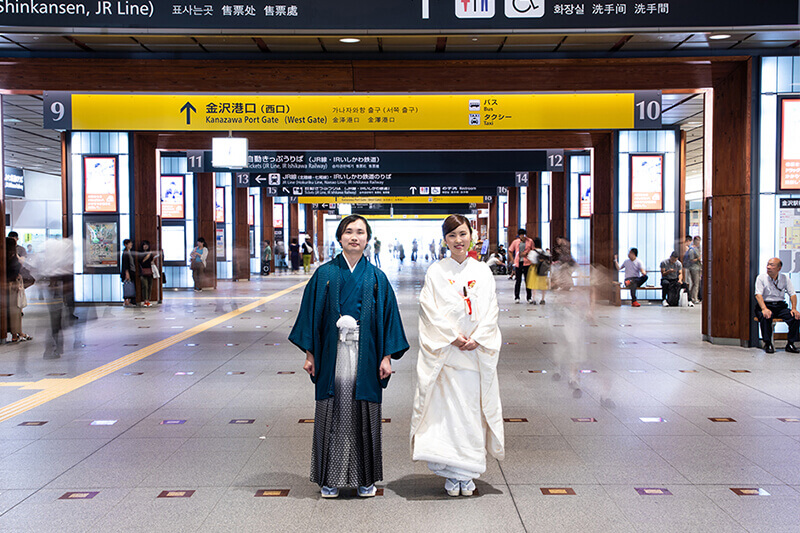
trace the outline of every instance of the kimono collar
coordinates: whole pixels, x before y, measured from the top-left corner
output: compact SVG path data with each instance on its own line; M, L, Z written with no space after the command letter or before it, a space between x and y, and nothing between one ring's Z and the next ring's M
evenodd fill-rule
M352 274L357 267L358 267L361 262L361 261L365 260L364 256L362 255L358 261L353 265L351 265L344 254L345 253L341 253L340 255L343 260L343 261L347 266Z

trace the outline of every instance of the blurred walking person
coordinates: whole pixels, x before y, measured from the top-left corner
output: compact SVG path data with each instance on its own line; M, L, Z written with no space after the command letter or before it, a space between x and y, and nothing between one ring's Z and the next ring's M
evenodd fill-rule
M6 241L6 279L8 310L8 328L12 338L12 342L17 343L23 341L32 340L32 336L25 334L22 330L22 309L27 306L27 301L21 273L23 265L17 253L16 239L7 236Z
M204 280L204 275L206 267L208 254L208 250L205 239L203 237L199 237L196 242L195 246L190 253L190 267L194 284L194 290L197 292L201 291Z

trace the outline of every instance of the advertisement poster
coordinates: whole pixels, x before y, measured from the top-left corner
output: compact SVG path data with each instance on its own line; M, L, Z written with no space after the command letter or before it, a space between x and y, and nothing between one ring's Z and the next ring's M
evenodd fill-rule
M117 212L117 173L115 157L84 157L85 201L84 207L85 212Z
M275 203L273 209L273 227L277 229L278 228L282 228L284 227L283 223L284 219L284 204L280 203Z
M215 190L215 205L214 218L215 222L220 223L225 223L225 189L222 187L216 187Z
M164 261L180 263L185 265L187 258L185 226L181 225L162 225L161 243L164 254Z
M663 211L663 155L657 154L655 155L630 155L630 211Z
M255 196L249 194L248 199L248 211L247 215L248 219L248 226L255 226Z
M219 226L216 230L216 240L215 238L216 246L215 250L216 252L216 257L217 261L225 261L225 229Z
M161 176L161 215L163 219L181 219L185 218L184 183L184 176Z
M780 189L787 190L800 190L800 99L792 98L786 98L781 101L780 162Z
M117 222L105 221L97 221L85 220L85 251L84 266L88 268L118 268L119 264L119 248L118 227Z
M591 182L591 175L587 174L579 174L579 218L590 218L592 211Z

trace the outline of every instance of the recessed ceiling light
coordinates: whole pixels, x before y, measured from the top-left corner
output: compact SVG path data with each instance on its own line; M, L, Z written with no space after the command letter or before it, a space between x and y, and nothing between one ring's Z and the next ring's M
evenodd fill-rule
M729 34L714 34L709 36L709 39L716 40L721 40L730 38L732 36Z
M478 41L478 38L477 37L473 37L472 40L474 42Z
M361 42L359 38L340 38L339 41L343 43L347 43L349 44Z

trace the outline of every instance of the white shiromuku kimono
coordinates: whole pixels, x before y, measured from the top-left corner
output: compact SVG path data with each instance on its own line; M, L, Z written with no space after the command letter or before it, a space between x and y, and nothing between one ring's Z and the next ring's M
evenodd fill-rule
M505 455L502 411L496 370L501 343L501 336L498 325L498 308L494 277L486 264L468 257L461 265L450 257L433 264L428 270L420 298L419 340L420 348L417 366L417 383L413 407L410 439L412 460L427 461L430 469L440 476L464 481L478 477L486 468L486 452L501 460ZM451 344L459 334L474 339L479 345L474 351L462 351Z

